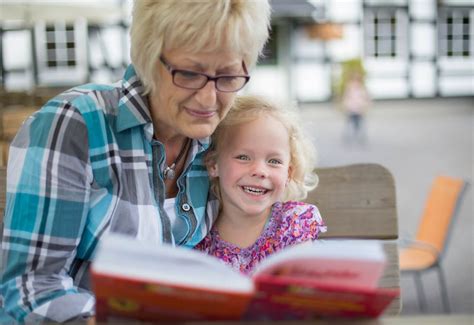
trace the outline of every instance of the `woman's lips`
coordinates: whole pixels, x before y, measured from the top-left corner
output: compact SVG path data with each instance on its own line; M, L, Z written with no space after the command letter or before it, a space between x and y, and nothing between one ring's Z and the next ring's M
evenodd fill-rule
M214 110L198 110L187 108L186 107L186 111L191 115L198 118L209 118L213 117L216 113L218 111Z

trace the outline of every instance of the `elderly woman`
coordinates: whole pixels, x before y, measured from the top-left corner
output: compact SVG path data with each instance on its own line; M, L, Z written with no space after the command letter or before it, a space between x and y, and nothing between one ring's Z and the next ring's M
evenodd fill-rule
M112 85L90 84L71 89L50 100L43 108L25 122L12 144L8 166L7 195L2 249L4 266L1 283L5 309L16 321L27 322L41 320L66 321L91 317L94 309L94 298L89 289L89 264L103 235L109 232L124 233L155 246L165 242L192 247L207 234L215 216L207 194L209 183L202 157L209 144L209 137L230 109L236 94L249 80L248 71L254 66L268 36L270 7L267 0L205 0L195 1L135 0L131 30L131 62L121 81Z

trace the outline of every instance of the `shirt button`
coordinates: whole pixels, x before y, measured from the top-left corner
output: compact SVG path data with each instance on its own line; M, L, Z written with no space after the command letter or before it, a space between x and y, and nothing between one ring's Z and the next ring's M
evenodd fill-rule
M188 211L191 209L190 205L186 203L185 202L182 206L182 210L187 212Z

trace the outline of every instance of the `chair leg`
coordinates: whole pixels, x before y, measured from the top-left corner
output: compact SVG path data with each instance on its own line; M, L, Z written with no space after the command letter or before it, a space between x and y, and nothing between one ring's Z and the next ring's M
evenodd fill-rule
M426 310L426 300L422 283L421 278L420 272L415 272L414 274L414 278L416 286L418 299L419 303L420 311L425 312Z
M438 274L440 282L440 287L442 298L444 310L449 314L451 312L448 293L445 280L444 273L441 267L438 263L437 268Z

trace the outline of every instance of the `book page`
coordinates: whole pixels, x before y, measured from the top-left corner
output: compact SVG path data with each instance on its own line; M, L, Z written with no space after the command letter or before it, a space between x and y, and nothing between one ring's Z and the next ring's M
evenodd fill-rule
M270 256L259 265L254 273L255 278L261 275L270 275L282 277L310 279L310 281L328 285L375 288L385 266L385 255L381 243L373 240L322 240L288 247Z
M238 292L253 292L253 284L251 279L227 266L216 258L197 251L181 247L175 247L166 244L155 246L123 235L109 234L102 239L97 255L92 264L93 272L146 280L192 287Z

